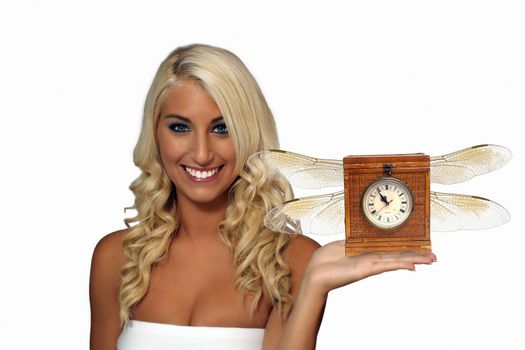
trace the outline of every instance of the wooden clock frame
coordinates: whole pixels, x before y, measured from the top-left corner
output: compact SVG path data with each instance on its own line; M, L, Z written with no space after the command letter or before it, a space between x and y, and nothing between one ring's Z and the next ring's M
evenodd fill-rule
M430 228L430 156L420 153L415 154L352 156L348 156L343 159L344 169L345 213L346 255L351 256L369 252L395 252L412 251L420 253L431 253ZM399 227L392 229L382 229L375 226L364 216L362 209L362 197L369 185L378 179L386 176L395 178L403 182L411 191L413 202L413 208L409 218Z

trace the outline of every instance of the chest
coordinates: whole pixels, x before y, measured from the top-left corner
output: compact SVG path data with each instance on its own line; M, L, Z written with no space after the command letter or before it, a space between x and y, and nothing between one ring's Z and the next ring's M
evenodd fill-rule
M227 250L222 250L202 252L193 250L191 254L186 251L174 249L166 260L152 268L148 292L142 300L133 311L133 318L146 321L183 325L258 328L264 328L272 307L270 297L264 292L253 318L250 317L250 309L253 296L245 297L236 291L234 269L231 256Z

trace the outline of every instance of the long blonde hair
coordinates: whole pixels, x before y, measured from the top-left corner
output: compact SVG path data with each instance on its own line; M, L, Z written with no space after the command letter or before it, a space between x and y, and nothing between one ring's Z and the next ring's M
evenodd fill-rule
M227 50L206 45L196 44L177 48L160 65L146 99L141 133L133 154L135 165L141 169L141 175L131 183L130 188L136 197L132 208L137 211L136 216L124 220L129 229L123 241L123 247L127 260L121 272L121 285L119 294L120 318L122 325L128 321L133 308L147 293L152 266L166 257L171 238L176 234L179 224L176 212L176 202L174 186L164 171L161 161L155 132L160 109L168 90L189 79L193 80L200 84L217 104L226 123L236 151L236 171L239 175L229 190L229 198L224 219L219 226L219 236L232 252L237 290L245 296L254 295L249 314L255 313L263 294L263 287L267 290L282 319L286 318L293 302L290 292L290 269L282 258L282 254L290 239L289 235L273 232L263 226L262 220L265 213L276 204L292 198L291 188L283 178L267 175L263 169L245 167L246 161L251 154L261 150L278 148L277 132L272 114L256 81L239 58Z

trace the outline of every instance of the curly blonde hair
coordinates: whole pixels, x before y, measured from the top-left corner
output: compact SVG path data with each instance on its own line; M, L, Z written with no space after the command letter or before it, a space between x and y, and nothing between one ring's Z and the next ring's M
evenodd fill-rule
M254 315L263 294L263 287L267 290L282 319L286 318L292 306L290 270L282 258L282 254L290 239L289 235L273 232L263 226L263 216L272 207L293 197L289 183L282 177L270 176L261 168L244 166L250 154L267 149L278 148L277 130L272 114L256 81L239 58L227 50L206 45L196 44L177 48L160 65L146 99L141 133L133 154L135 165L140 168L141 174L131 183L130 188L135 196L134 205L128 209L136 209L137 215L124 220L129 229L123 240L123 248L127 261L121 271L121 283L119 297L121 324L128 322L133 308L148 292L152 266L166 257L171 239L177 232L179 226L174 185L167 176L162 166L155 132L161 106L169 89L173 88L190 79L200 84L217 104L226 123L236 151L236 179L229 189L229 198L224 219L219 226L219 235L230 250L235 268L236 289L245 296L254 295L249 314Z

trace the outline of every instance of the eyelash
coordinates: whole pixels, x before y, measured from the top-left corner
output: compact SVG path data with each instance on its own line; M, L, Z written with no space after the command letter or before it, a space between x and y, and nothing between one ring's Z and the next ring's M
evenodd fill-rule
M182 133L189 132L190 130L189 126L186 125L181 123L172 123L168 126L173 132L178 133ZM228 129L225 123L221 123L215 125L212 130L215 134L216 133L220 135L224 135L228 134ZM219 130L216 129L221 129Z
M168 127L173 131L177 133L189 132L189 128L187 125L179 123L170 123ZM184 130L180 130L183 128L184 128Z
M219 123L221 124L216 124L213 129L213 130L217 130L219 128L223 129L221 131L217 131L217 133L221 135L225 135L228 134L228 129L225 123Z

